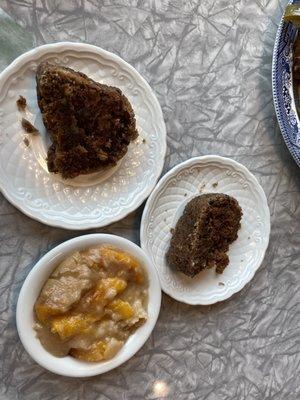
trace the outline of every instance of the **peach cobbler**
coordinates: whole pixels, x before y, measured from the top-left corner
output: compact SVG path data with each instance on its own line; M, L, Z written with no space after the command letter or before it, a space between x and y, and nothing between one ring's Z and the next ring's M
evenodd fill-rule
M130 335L147 320L148 284L146 273L140 262L129 254L109 245L103 245L80 251L76 251L59 264L44 285L34 307L37 321L35 327L38 337L44 348L55 356L62 357L69 354L76 358L87 361L97 361L110 359L118 352Z

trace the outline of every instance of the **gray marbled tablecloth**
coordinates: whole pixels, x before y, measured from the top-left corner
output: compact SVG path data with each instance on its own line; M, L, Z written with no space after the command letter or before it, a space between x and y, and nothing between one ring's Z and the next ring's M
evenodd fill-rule
M295 400L300 398L300 243L299 170L287 151L280 134L274 112L271 89L271 59L276 30L286 1L272 0L137 0L100 1L0 0L0 62L2 69L19 54L37 45L61 40L80 41L94 44L116 53L134 66L150 83L162 106L168 132L168 149L164 172L181 161L197 155L216 154L231 157L247 166L256 176L265 190L271 211L272 227L270 243L265 260L251 283L226 302L207 307L198 307L181 304L164 295L158 323L147 343L130 361L110 373L89 379L75 379L59 377L36 365L24 350L18 338L15 322L15 311L18 294L23 281L35 262L50 248L80 233L45 226L21 214L1 196L0 203L1 244L0 257L0 292L1 296L0 333L1 372L0 399L61 399L109 399L113 400L142 399L209 400L246 399ZM142 208L120 222L92 232L112 232L138 242Z

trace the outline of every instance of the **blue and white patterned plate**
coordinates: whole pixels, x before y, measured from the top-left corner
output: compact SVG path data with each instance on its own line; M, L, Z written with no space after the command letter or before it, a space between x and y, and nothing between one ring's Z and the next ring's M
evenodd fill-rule
M272 76L273 98L278 121L285 142L290 152L299 166L300 166L300 121L297 113L293 90L292 79L293 44L298 34L298 29L290 23L287 23L282 19L278 29L276 37L273 55ZM300 3L299 0L289 1L289 4Z

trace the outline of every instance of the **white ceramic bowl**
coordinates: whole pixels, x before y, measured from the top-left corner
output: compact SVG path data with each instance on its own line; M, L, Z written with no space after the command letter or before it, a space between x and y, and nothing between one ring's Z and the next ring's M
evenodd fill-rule
M149 254L150 258L157 268L164 292L177 300L194 305L206 305L215 303L226 299L243 288L253 277L263 260L268 245L270 232L270 214L266 197L262 188L256 179L247 168L231 159L213 155L192 158L176 166L161 179L150 196L144 209L141 225L141 247ZM229 264L221 275L216 274L214 269L204 270L192 279L179 272L172 271L167 264L165 255L169 247L171 236L171 229L174 228L186 205L193 197L205 193L224 193L232 196L238 200L243 212L238 238L229 248Z
M161 300L161 288L157 272L153 264L141 248L126 239L117 236L104 234L91 234L74 238L61 244L50 251L42 257L29 273L22 287L18 300L16 314L17 327L20 339L24 347L30 356L39 364L50 371L61 375L73 377L86 377L101 374L117 367L132 357L143 345L151 334L157 320L160 308ZM101 244L102 243L110 244L130 253L143 263L148 275L149 283L148 320L130 336L125 344L115 357L110 360L101 362L90 363L81 361L69 356L61 358L56 357L45 350L36 336L33 326L35 321L33 308L36 300L45 282L53 270L66 256L74 251Z

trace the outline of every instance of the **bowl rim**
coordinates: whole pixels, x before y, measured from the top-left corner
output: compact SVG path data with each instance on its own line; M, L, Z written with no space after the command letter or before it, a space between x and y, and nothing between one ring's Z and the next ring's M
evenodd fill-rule
M159 181L149 197L144 208L141 221L140 230L140 234L141 248L149 255L149 251L146 242L146 226L148 223L148 214L153 201L157 195L171 176L181 170L196 163L211 162L219 162L225 165L230 165L240 170L256 185L256 189L261 197L263 207L266 214L266 221L265 219L267 239L266 238L265 247L262 252L255 268L251 270L244 282L233 290L227 292L222 298L216 299L212 299L205 301L200 301L197 299L190 299L181 294L171 290L160 278L161 273L161 269L157 267L158 272L162 289L162 291L177 301L190 305L211 305L228 299L238 292L247 284L251 281L264 260L269 243L271 227L270 216L270 211L266 195L262 187L255 176L250 171L247 167L231 158L210 154L212 155L196 156L188 159L172 167ZM154 258L151 254L150 257L155 262Z
M159 314L161 303L161 287L157 269L147 254L139 246L125 238L116 235L95 233L75 237L60 244L49 251L41 257L31 270L24 281L18 297L16 312L16 324L19 337L26 351L34 361L46 369L52 372L63 376L74 377L88 377L98 375L109 371L119 366L130 359L133 355L137 353L147 340L151 334L155 326ZM126 351L122 352L126 347L127 341L123 346L119 353L110 360L92 363L74 359L69 356L61 358L54 356L44 349L36 336L33 326L29 334L23 323L27 318L25 314L32 314L33 319L33 305L43 285L59 262L72 252L81 249L90 247L97 244L110 244L127 251L142 261L148 275L149 283L148 318L145 324L136 330L127 340L133 339ZM61 359L75 360L80 368L76 368L65 365L59 365L55 364L55 359L63 360ZM33 282L41 286L39 290L33 290L33 294L34 300L27 302L28 294ZM32 348L32 341L34 341L40 350ZM48 276L45 278L40 278L44 274ZM27 320L27 324L31 323Z

